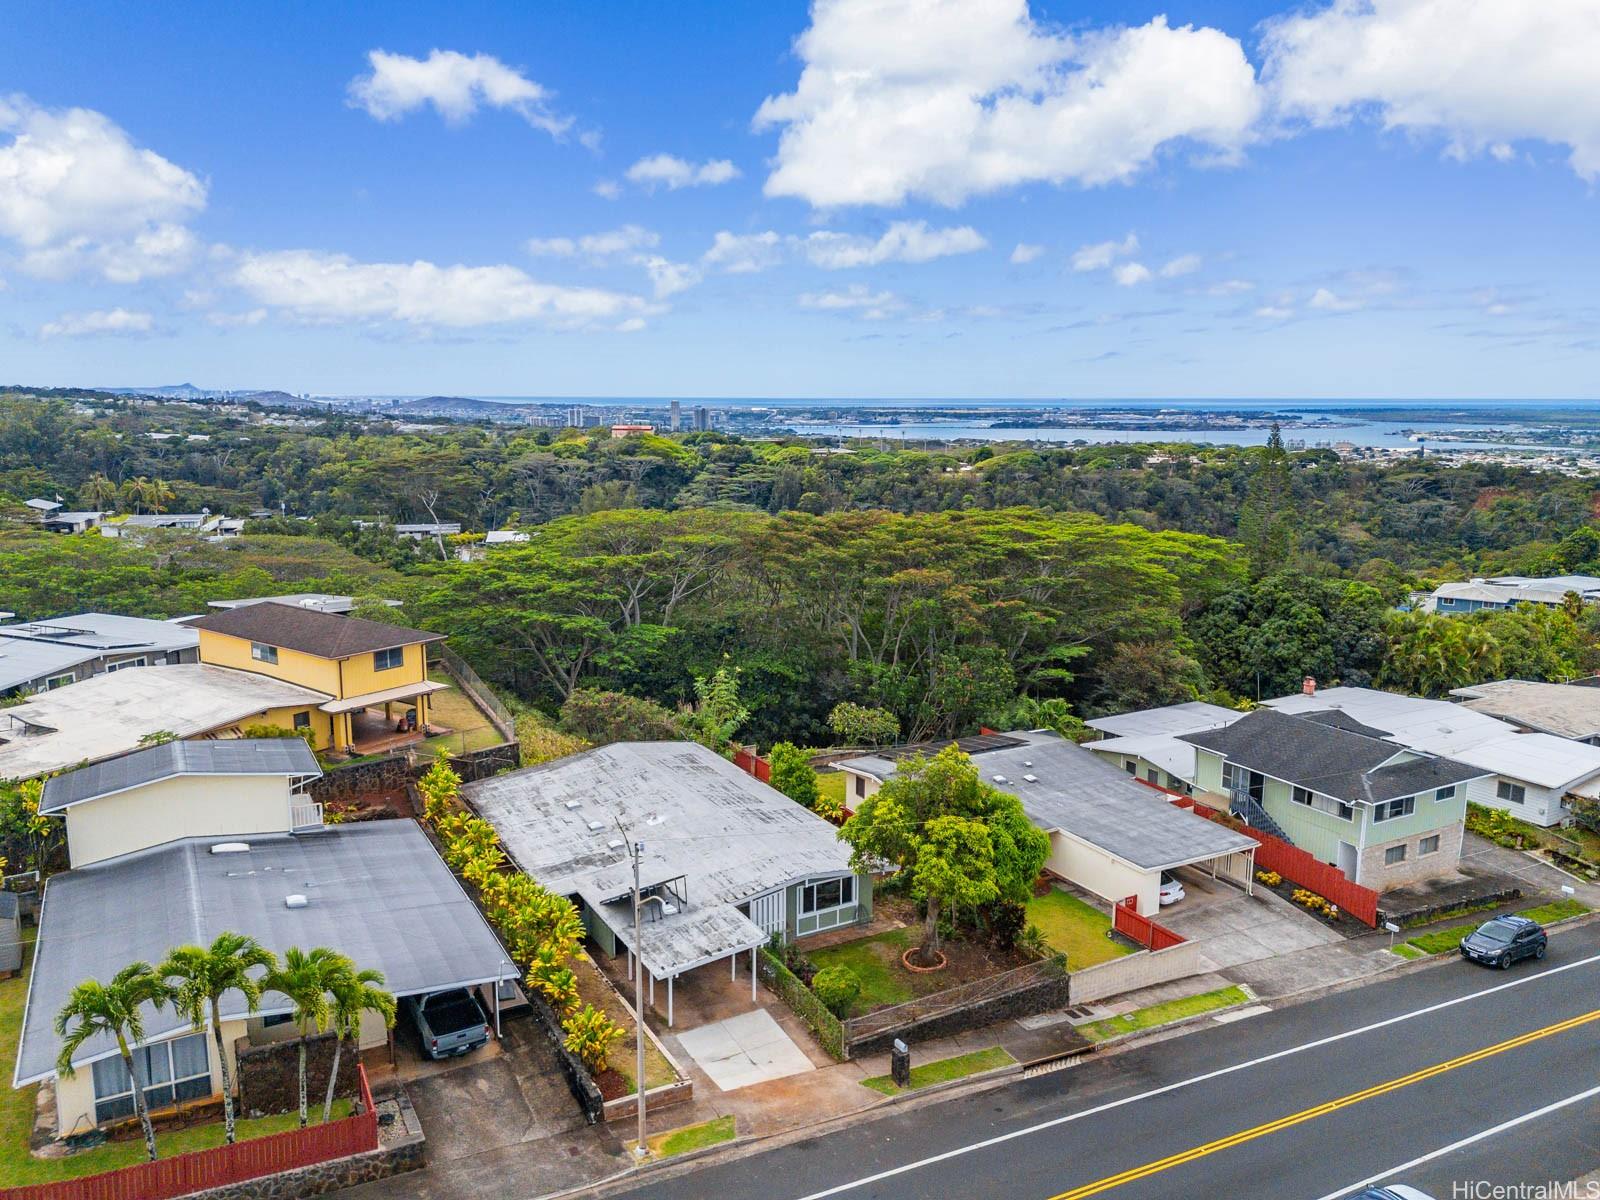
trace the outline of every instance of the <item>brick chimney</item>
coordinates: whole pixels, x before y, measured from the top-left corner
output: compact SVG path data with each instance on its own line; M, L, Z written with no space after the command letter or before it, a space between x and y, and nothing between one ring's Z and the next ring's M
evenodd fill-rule
M1315 696L1317 689L1317 682L1314 676L1307 675L1303 678L1302 685L1302 694L1309 697Z

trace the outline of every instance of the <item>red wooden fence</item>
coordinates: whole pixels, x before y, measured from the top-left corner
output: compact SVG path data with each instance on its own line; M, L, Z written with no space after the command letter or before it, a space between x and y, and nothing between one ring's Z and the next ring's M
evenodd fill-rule
M1138 913L1137 908L1137 896L1131 896L1114 906L1113 913L1113 928L1118 932L1153 951L1165 949L1182 943L1185 939L1173 931Z
M770 782L771 767L769 762L750 751L741 748L734 755L733 762L743 770L752 775L762 782Z
M1372 928L1377 928L1379 893L1351 881L1336 867L1318 860L1302 849L1258 829L1248 826L1238 826L1239 831L1259 842L1255 857L1256 869L1276 872L1289 881L1323 896L1351 916ZM1223 815L1186 797L1177 797L1172 803L1213 820L1221 821Z
M342 1119L203 1150L76 1179L0 1189L0 1200L163 1200L373 1150L378 1148L377 1118L364 1068L358 1066L361 1111Z

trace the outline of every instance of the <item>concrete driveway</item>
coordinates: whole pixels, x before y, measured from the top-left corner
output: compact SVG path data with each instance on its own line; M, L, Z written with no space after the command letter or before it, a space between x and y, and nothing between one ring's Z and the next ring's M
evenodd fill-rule
M1262 887L1251 897L1236 888L1189 869L1179 872L1188 898L1162 911L1157 920L1187 940L1198 943L1204 971L1225 971L1234 967L1344 940L1341 935Z

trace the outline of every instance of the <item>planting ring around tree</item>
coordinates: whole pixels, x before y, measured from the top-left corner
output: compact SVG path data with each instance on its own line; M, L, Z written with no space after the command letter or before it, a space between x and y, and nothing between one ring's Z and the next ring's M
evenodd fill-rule
M920 952L921 947L910 947L902 953L902 965L908 970L914 973L933 973L944 969L947 965L947 958L941 951L935 951L938 960L935 964L926 966L917 964L912 961L912 956Z

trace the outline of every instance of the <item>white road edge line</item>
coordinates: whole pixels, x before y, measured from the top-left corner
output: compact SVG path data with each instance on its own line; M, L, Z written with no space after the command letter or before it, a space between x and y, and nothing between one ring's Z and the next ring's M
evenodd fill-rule
M1476 1133L1321 1197L1320 1200L1338 1200L1359 1189L1368 1187L1438 1158L1559 1110L1600 1095L1599 1085Z
M799 1200L823 1200L891 1178L1092 1116L1310 1050L1319 1048L1518 987L1541 981L1568 971L1600 962L1600 953L1592 956L1382 1020L1165 1085L924 1158L807 1195Z

